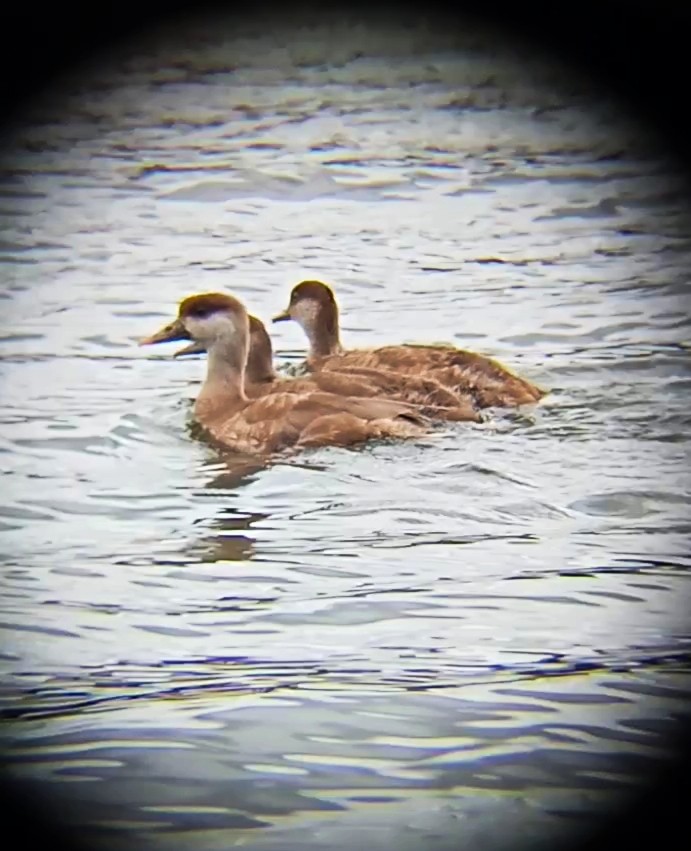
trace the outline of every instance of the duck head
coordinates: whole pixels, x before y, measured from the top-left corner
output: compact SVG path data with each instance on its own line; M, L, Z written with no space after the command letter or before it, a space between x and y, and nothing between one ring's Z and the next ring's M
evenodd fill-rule
M191 344L176 352L175 356L205 351L210 352L222 345L234 344L235 347L247 348L248 340L248 315L243 305L234 297L221 293L208 293L187 297L180 303L177 317L158 331L140 341L140 345L149 345L177 341L191 341Z
M293 288L287 309L272 318L273 323L292 320L301 326L310 342L312 355L329 355L340 351L338 306L331 288L319 281L303 281Z
M256 317L248 314L250 342L245 377L249 383L260 383L272 381L276 378L276 373L273 367L273 349L270 337L263 323ZM191 342L190 345L174 353L174 357L196 354L204 354L208 351L202 342Z

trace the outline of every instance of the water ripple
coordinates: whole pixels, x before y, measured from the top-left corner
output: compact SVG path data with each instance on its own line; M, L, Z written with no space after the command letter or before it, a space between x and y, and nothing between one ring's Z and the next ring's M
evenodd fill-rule
M223 27L190 26L184 50L160 42L90 74L37 106L8 144L0 190L4 319L0 334L0 454L1 712L7 763L16 783L47 794L97 847L108 834L147 847L333 847L358 837L381 848L441 847L463 817L467 847L506 849L507 836L546 841L594 821L660 768L689 696L689 424L688 213L676 168L590 90L512 49L504 52L480 35L448 36L436 47L424 27L382 33L345 22L283 42L280 32L231 37ZM282 307L294 282L313 276L338 287L345 345L356 347L403 341L447 341L495 356L553 392L533 411L498 411L481 427L451 426L424 442L309 451L276 465L213 452L189 426L190 405L205 369L204 359L180 360L136 346L191 291L232 290L266 321ZM279 369L299 373L306 341L297 326L270 326Z

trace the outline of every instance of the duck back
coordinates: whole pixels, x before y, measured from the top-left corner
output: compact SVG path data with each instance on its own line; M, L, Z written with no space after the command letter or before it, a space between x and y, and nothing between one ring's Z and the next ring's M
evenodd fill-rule
M353 350L319 359L311 365L317 371L356 369L378 370L385 368L401 374L426 380L432 379L453 395L457 404L462 399L481 408L497 406L516 406L534 403L545 395L544 391L514 373L509 369L491 358L475 353L446 346L410 346L402 345L361 351ZM437 392L436 399L444 398Z
M471 393L455 393L443 385L432 376L399 373L392 370L354 366L341 369L325 369L306 378L292 379L282 379L245 386L250 398L258 398L277 392L302 393L320 391L342 396L366 398L383 398L415 405L423 415L440 420L467 422L482 422L482 417Z

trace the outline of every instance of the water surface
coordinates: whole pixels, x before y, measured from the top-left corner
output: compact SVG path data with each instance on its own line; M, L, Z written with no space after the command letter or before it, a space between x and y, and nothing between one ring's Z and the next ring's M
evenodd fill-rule
M416 28L384 34L346 23L268 35L200 24L180 45L161 43L94 69L36 107L6 149L0 194L3 318L0 324L2 605L0 629L6 757L16 783L53 799L94 843L170 849L352 847L355 838L375 849L507 847L518 833L534 846L596 823L660 768L688 697L689 499L689 321L684 310L691 247L686 206L674 166L590 87L475 33L444 40ZM170 350L138 349L136 340L159 327L188 293L221 289L236 294L265 321L285 305L291 286L308 276L333 282L341 303L344 339L350 347L402 341L447 341L493 355L553 392L535 411L497 413L487 426L453 425L426 441L307 452L288 464L237 466L188 434L189 405L203 376L204 359L172 360ZM290 367L305 355L300 329L289 323L271 328L279 364Z

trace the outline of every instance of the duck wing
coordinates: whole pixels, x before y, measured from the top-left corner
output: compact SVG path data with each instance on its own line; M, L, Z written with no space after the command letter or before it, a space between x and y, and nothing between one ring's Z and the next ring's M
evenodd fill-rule
M447 346L389 346L371 350L352 351L330 356L314 366L323 371L355 369L375 370L388 369L400 374L434 379L443 387L452 392L457 399L470 395L479 407L510 406L534 403L545 395L545 391L517 375L500 363L486 356ZM436 389L436 399L443 398ZM443 400L433 403L444 405Z
M341 397L331 393L321 392L314 392L300 399L295 408L295 412L312 411L316 413L329 414L342 413L349 414L365 421L400 418L426 426L429 422L420 413L417 407L407 402L373 397L368 398L352 396Z
M300 443L302 435L310 435L314 445L328 444L331 439L339 445L346 445L375 437L410 437L420 435L429 425L429 421L422 416L413 405L388 399L344 397L318 391L300 395L288 392L276 392L251 401L242 410L229 416L202 424L215 440L239 451L272 453Z
M478 410L479 405L470 389L463 392L444 386L431 374L406 373L387 368L375 368L360 366L347 366L338 371L349 375L360 376L364 379L380 394L418 406L421 412L426 416L452 420L480 422L482 418ZM335 375L332 370L318 375Z
M470 361L465 364L455 363L429 367L426 373L454 392L461 393L470 391L480 407L510 407L536 403L546 394L544 390L499 365L499 369L486 368L481 364Z

